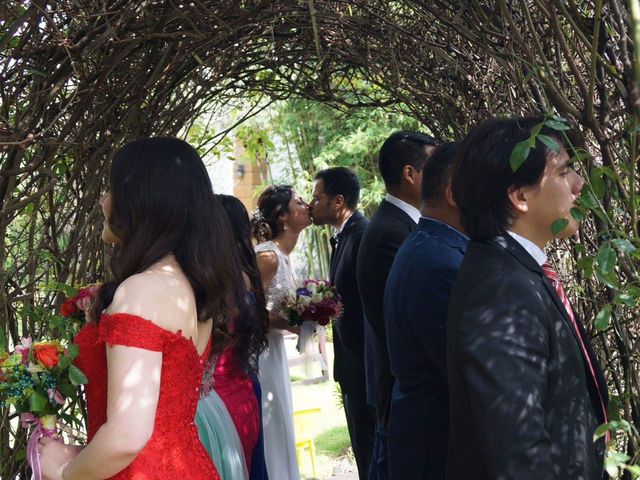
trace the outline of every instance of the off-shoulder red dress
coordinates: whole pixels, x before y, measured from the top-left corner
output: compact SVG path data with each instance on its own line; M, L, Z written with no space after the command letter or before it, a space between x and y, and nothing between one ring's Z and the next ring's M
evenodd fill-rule
M153 434L147 444L131 464L112 478L119 480L156 480L193 479L219 480L219 476L209 456L200 442L194 421L203 369L203 359L208 357L211 342L203 356L199 357L192 341L182 336L180 332L174 333L164 329L138 316L118 313L110 315L103 314L98 325L91 323L83 327L75 338L81 352L75 364L87 375L89 382L86 387L88 418L88 440L90 441L98 430L106 421L107 393L107 369L105 344L130 346L163 353L160 391Z

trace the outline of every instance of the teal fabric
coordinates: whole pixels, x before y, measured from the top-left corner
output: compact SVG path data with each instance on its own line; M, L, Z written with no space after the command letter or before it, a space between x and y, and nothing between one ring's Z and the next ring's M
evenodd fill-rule
M207 395L199 400L195 420L201 442L211 457L222 480L248 480L248 471L241 443L234 424L220 396L212 389Z

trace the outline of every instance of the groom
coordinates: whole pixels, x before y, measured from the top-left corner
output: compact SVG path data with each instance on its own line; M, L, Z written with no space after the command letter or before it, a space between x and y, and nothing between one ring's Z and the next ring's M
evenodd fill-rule
M356 266L358 250L362 236L368 224L368 220L357 210L360 188L357 174L341 166L320 171L316 175L310 211L314 225L331 225L334 229L331 244L330 280L342 298L343 312L332 324L334 339L335 358L334 363L334 378L340 384L350 437L358 469L360 479L366 479L373 449L375 418L366 401L364 337L363 315L356 276Z
M471 240L459 270L451 296L447 327L447 360L450 394L450 440L448 454L447 478L451 480L470 478L477 480L506 479L533 480L548 479L573 479L594 480L603 478L604 438L593 441L594 430L606 420L607 393L606 383L588 337L544 251L553 238L565 238L576 234L579 225L570 213L585 182L570 166L565 137L544 124L544 116L506 119L490 119L477 126L463 141L455 167L452 184L462 223ZM511 159L515 146L532 139L534 144L522 164L514 168ZM551 225L563 218L564 228L555 235ZM543 144L538 134L547 135Z

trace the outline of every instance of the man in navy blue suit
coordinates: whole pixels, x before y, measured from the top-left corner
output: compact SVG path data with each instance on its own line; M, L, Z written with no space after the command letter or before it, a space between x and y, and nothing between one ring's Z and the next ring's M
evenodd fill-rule
M388 430L389 479L445 480L449 420L447 370L446 365L446 333L445 328L451 290L468 241L461 225L458 209L452 199L451 186L452 163L458 148L458 143L447 143L437 148L423 166L422 201L422 216L415 231L409 236L397 253L387 281L384 300L384 317L391 370L396 380L393 389Z

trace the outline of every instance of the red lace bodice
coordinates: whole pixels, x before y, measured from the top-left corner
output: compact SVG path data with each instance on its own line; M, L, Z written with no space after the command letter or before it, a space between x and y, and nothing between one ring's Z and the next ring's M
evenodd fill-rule
M200 442L194 421L203 369L203 358L207 358L210 343L202 358L198 357L193 341L182 336L180 331L174 334L137 315L119 314L103 315L99 324L87 324L77 335L75 340L81 351L76 363L89 379L86 389L88 417L88 436L89 442L106 420L107 394L107 369L105 344L136 347L163 353L160 391L153 434L145 447L131 464L112 478L119 480L149 480L188 479L219 480L219 476L209 456Z

